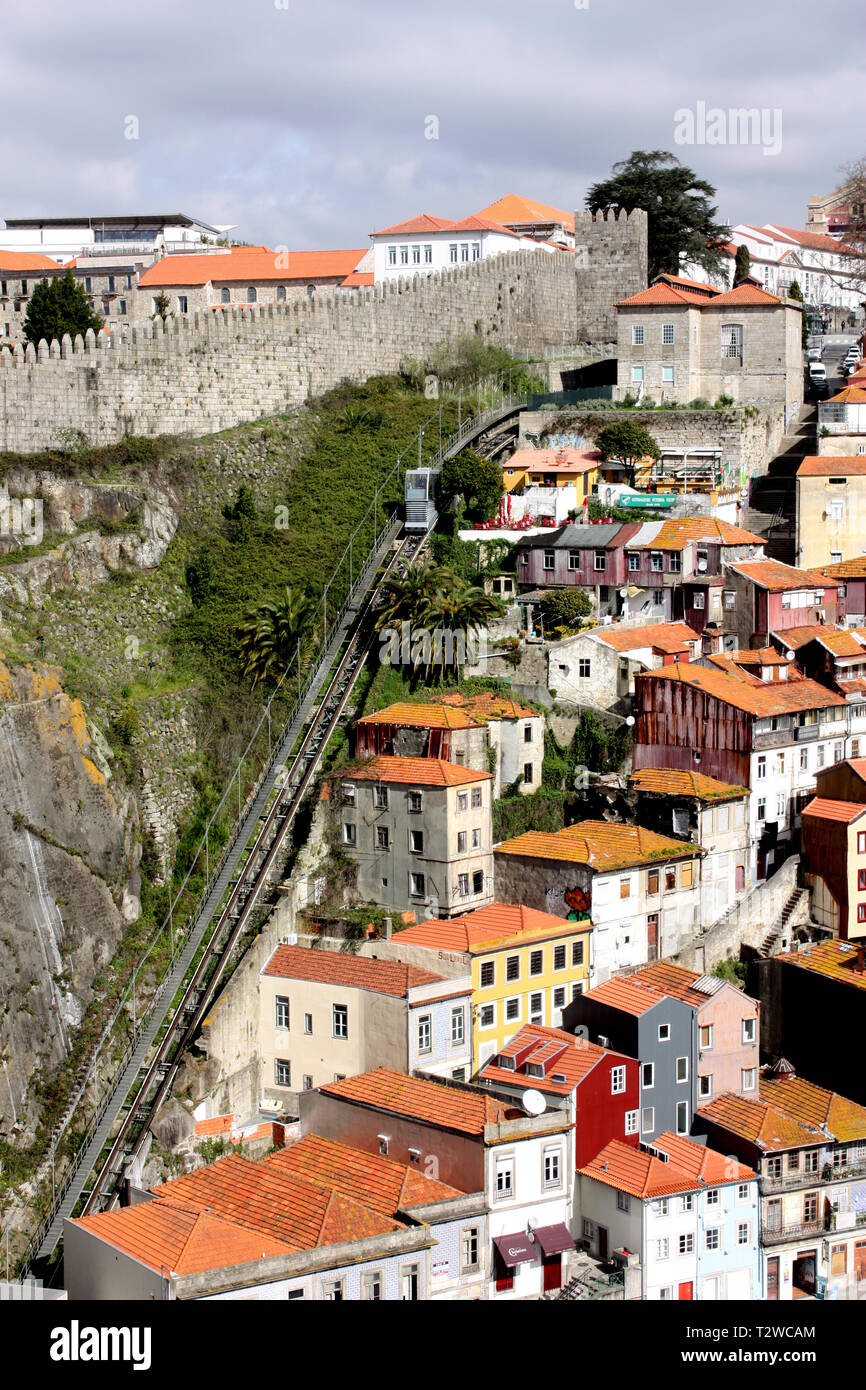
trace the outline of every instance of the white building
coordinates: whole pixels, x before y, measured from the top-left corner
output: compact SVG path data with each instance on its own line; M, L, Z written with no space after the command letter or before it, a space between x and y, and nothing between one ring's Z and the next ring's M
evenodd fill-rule
M48 217L22 218L6 218L4 230L0 230L0 250L46 254L62 265L77 256L106 256L142 254L155 257L177 251L199 251L235 230L234 224L209 224L181 213L170 214L98 216L81 218Z
M416 217L372 233L375 283L410 276L417 273L427 275L461 266L516 250L537 250L554 254L558 248L526 236L522 236L503 225L474 215L457 222L424 213Z

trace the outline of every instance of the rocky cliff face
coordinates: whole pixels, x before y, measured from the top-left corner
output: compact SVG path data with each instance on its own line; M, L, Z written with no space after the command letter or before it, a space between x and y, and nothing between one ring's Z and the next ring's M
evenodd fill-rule
M93 979L109 960L127 924L139 915L137 812L132 796L114 786L104 746L88 723L80 702L65 695L54 670L39 663L13 670L0 661L0 1023L0 1108L6 1131L26 1141L37 1114L29 1083L40 1065L50 1071L65 1058L71 1034L91 1001Z

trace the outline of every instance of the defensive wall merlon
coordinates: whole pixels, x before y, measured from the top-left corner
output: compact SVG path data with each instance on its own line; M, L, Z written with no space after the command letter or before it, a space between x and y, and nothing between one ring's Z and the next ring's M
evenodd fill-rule
M576 216L580 226L577 254L517 251L425 276L419 274L357 290L296 297L284 302L209 310L100 332L0 351L0 450L24 452L57 446L69 430L95 444L115 442L126 435L205 435L294 407L344 381L361 382L373 375L398 371L407 357L423 362L438 347L468 333L531 357L554 345L615 341L615 300L627 293L646 266L646 213ZM580 265L583 245L594 268L590 281Z

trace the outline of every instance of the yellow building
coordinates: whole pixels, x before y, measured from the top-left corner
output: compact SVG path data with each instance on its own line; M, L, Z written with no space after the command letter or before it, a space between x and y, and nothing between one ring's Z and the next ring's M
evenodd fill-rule
M861 557L866 526L866 456L846 456L816 455L806 457L797 470L797 547L794 564L802 569L813 569Z
M503 464L503 484L506 492L521 491L528 486L555 487L576 486L578 505L582 504L583 498L590 495L598 482L601 457L599 450L570 448L554 449L525 448L516 450Z
M464 966L472 981L472 1075L525 1024L561 1027L563 1009L588 986L591 921L569 921L523 905L495 903L451 920L436 919L418 923L395 934L390 944L393 953L404 953L407 960L447 973L445 967Z

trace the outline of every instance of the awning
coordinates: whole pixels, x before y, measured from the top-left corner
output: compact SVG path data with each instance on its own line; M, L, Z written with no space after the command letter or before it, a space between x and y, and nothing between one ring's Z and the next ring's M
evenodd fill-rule
M511 1235L506 1235L494 1238L494 1244L502 1260L507 1267L512 1268L524 1262L534 1260L536 1255L536 1246L524 1232Z
M567 1250L572 1250L576 1248L574 1240L564 1224L560 1223L534 1230L535 1239L540 1246L545 1256L559 1254Z

